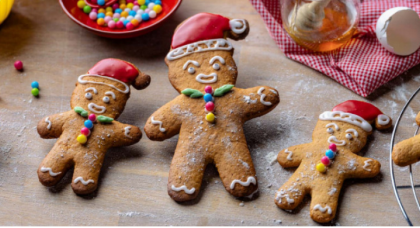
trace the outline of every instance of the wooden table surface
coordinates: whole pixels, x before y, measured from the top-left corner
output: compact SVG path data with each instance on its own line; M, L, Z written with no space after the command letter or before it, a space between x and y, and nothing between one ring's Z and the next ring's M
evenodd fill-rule
M309 218L310 196L293 212L281 210L273 202L275 192L291 175L294 170L284 170L275 160L277 153L282 149L309 141L319 114L348 99L369 100L395 119L410 96L420 85L420 67L416 67L383 86L367 99L362 98L324 75L286 58L270 37L261 18L247 0L184 0L178 11L159 29L138 38L123 40L113 40L99 37L74 24L62 11L56 0L16 0L10 16L0 27L0 225L318 225ZM251 27L251 32L245 40L233 43L239 71L237 86L243 88L265 85L274 86L280 93L281 103L269 114L245 123L245 131L259 180L259 196L252 200L236 199L227 193L221 183L215 167L211 165L207 168L199 198L189 203L176 203L167 194L167 179L170 164L177 141L177 137L161 142L150 141L145 135L139 143L129 147L113 149L108 152L101 174L99 188L95 193L87 196L76 196L71 189L71 171L56 187L46 188L39 183L36 171L40 163L57 140L41 140L36 131L37 122L44 116L69 110L69 102L77 77L103 58L114 57L132 62L142 70L152 76L152 84L144 91L134 91L119 121L143 127L151 113L178 95L169 82L164 58L170 46L171 37L176 25L190 16L203 11L220 14L234 18L247 18ZM377 159L382 163L381 175L372 179L347 181L341 194L337 218L329 225L406 225L392 190L389 167L389 145L392 131L380 132L375 130L363 152L365 156ZM402 122L397 141L413 135L414 129L414 118L420 108L416 99ZM400 189L404 204L416 224L420 226L420 216L413 200L411 189ZM398 185L407 185L409 181L407 168L395 168ZM32 97L30 83L35 80L40 83L41 94L39 98ZM18 59L24 62L25 72L17 72L12 64ZM419 184L420 165L414 165L414 171Z

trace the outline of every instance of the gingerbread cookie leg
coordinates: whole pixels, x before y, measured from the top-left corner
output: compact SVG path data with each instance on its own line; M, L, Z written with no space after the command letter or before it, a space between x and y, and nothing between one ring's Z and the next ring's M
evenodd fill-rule
M252 159L246 143L240 142L230 142L229 148L224 148L224 150L229 150L224 153L219 153L214 159L215 164L217 168L221 179L224 185L226 190L231 194L236 197L243 197L251 195L258 190L257 178L255 169L253 165Z
M177 201L187 201L196 198L199 192L201 185L203 176L207 163L202 151L196 151L198 150L192 147L195 145L186 144L182 144L178 143L171 165L169 174L168 183L168 193L171 198Z
M339 193L339 189L337 190L338 192L331 195L329 193L329 188L326 188L323 186L319 187L315 187L312 191L311 196L312 196L310 208L310 215L313 220L317 222L323 223L331 221L335 217L337 206Z
M277 192L275 198L275 202L277 206L283 209L288 210L292 210L296 208L302 201L307 193L309 189L308 188L304 183L303 181L297 181L300 177L298 172L295 172L292 176Z
M63 144L55 144L52 149L44 159L40 165L37 172L38 173L39 181L45 186L52 186L59 182L64 175L67 171L73 164L72 156L70 156L66 148L61 146Z
M72 185L73 191L77 194L87 194L91 193L95 191L97 187L101 168L103 163L104 157L104 153L97 153L94 151L89 151L85 153L79 153L75 160L75 164L72 182L71 187Z

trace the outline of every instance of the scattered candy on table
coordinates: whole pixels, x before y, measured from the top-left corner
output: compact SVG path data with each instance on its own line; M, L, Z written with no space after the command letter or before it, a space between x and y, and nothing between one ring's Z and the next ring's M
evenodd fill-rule
M95 3L105 8L98 8L100 9L93 8L87 5L84 0L79 0L77 3L78 8L80 8L84 13L89 14L89 19L96 21L97 25L109 27L111 29L121 29L125 28L131 30L137 27L143 21L147 21L154 18L162 12L162 4L161 0L119 0L119 3L115 3L111 6L105 7L103 6L110 0L90 0Z
M17 60L16 62L15 60L14 66L16 69L20 71L23 70L23 63L21 61Z
M323 173L327 171L327 169L326 167L330 165L333 159L335 158L337 150L336 144L333 144L333 143L329 145L329 149L326 151L325 156L321 158L321 163L318 163L316 166L317 171Z
M32 95L36 97L39 96L39 89L37 88L33 88L31 91Z
M39 83L37 81L33 81L31 84L32 89L33 88L35 88L39 89Z

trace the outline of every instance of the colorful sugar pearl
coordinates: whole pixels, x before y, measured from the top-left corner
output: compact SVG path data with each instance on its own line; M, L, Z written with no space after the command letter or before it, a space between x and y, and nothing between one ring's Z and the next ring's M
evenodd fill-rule
M337 149L336 144L330 144L328 149L325 154L326 155L321 158L321 163L319 163L316 165L316 169L320 172L322 173L326 172L326 167L330 165L331 165L332 159L334 159L335 158Z
M90 130L88 128L84 127L81 129L81 134L86 135L84 136L89 136L90 134Z
M96 121L96 115L94 114L90 114L88 117L89 120L93 122Z
M162 4L161 0L125 0L119 0L119 3L115 3L110 6L104 7L108 0L89 0L93 3L96 3L101 7L97 8L93 8L85 4L84 0L79 0L77 3L78 8L82 9L87 15L88 13L90 19L96 22L99 26L106 26L112 29L121 29L125 28L128 30L132 30L139 26L142 21L148 21L151 19L156 18L158 14L162 13ZM114 19L119 18L119 21ZM123 23L118 23L120 21Z
M32 95L36 97L39 96L39 89L37 88L33 88L31 91Z
M93 127L93 122L91 120L87 120L84 122L84 126L89 129L92 129Z
M205 93L213 94L213 90L211 86L206 86L204 90L205 90Z
M214 122L215 118L215 115L214 114L210 112L210 113L207 114L206 117L205 117L208 122Z
M213 102L211 101L209 102L207 102L205 106L206 110L206 111L211 112L213 111L215 106Z
M17 60L16 62L15 60L14 67L17 68L15 69L19 71L23 70L23 63L21 61Z
M210 101L213 101L213 97L212 94L208 93L206 93L203 97L206 103Z
M39 89L39 83L37 81L33 81L31 84L32 89L33 88L35 88Z
M81 144L85 144L87 141L87 137L85 135L81 134L77 137L77 141Z

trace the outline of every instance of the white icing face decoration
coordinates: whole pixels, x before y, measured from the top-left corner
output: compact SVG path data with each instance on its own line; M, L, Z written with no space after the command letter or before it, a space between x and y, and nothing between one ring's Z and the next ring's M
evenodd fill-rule
M111 96L114 101L116 98L115 93L111 91L109 91L105 92L106 97L105 95L103 98L103 102L108 103L110 102L110 100L109 96Z
M96 94L98 93L96 88L92 87L88 88L85 90L86 94L85 93L85 98L89 100L92 99L93 96L91 92L94 92L92 93Z
M106 107L98 105L92 102L88 104L88 109L94 113L99 114L106 112ZM114 100L116 100L116 96L114 92L110 91L107 91L102 99L103 102L107 104L110 102L111 98ZM86 93L85 96L86 99L91 100L93 97L92 91L94 94L98 94L97 88L91 87L85 90Z
M340 129L336 123L329 123L324 127L328 128L326 130L328 134L332 135L328 137L328 143L333 143L337 145L338 146L346 146L344 145L349 144L354 140L352 139L358 138L359 134L356 129L351 128L347 128L349 129L345 130L345 139L340 140L342 139L337 138L339 134L335 134L336 132L339 133Z
M197 81L204 84L208 84L217 82L218 78L217 73L212 73L207 75L202 73L201 73L196 76L196 81ZM214 70L219 71L221 67L220 64L225 65L226 63L224 59L220 56L214 56L214 57L210 59L209 63L212 67ZM194 67L198 67L202 66L196 61L192 60L188 60L183 66L183 70L187 70L189 74L193 74L192 75L196 73L196 68ZM217 63L216 61L220 62L221 63Z

